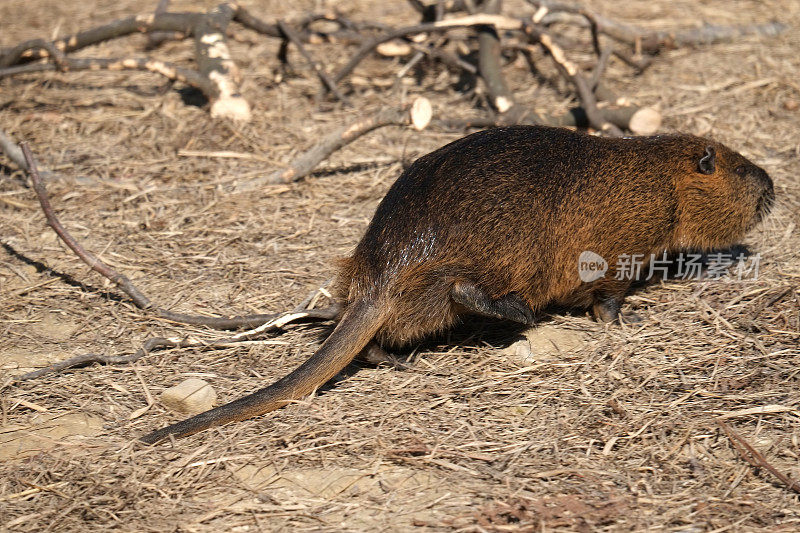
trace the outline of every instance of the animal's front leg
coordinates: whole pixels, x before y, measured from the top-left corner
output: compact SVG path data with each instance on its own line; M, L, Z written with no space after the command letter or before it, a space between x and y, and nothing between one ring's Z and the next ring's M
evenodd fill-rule
M637 314L633 312L621 313L621 307L626 293L629 286L627 283L623 286L609 287L594 291L593 313L596 319L603 322L611 322L618 321L628 323L634 323L641 322L642 318Z

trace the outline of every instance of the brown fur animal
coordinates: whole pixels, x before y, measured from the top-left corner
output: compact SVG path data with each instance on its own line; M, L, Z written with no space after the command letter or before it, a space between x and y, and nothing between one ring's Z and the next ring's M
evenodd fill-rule
M530 324L536 311L549 304L592 308L599 320L615 320L631 279L616 280L614 266L621 255L641 254L644 259L666 251L721 248L733 245L768 212L773 198L773 184L765 171L720 143L684 134L621 139L601 138L563 129L521 126L492 129L469 135L420 158L400 176L385 196L352 256L341 263L336 288L344 308L337 326L316 353L285 378L248 396L144 436L142 441L154 443L170 435L182 436L228 422L249 418L279 408L314 391L334 376L375 339L380 345L400 346L450 328L465 313L477 313ZM611 266L604 277L588 283L580 280L577 260L583 251L593 251Z

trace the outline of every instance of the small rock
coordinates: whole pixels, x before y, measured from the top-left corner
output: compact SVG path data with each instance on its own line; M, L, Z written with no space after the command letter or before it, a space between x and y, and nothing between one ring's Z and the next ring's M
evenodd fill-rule
M533 359L530 343L527 339L523 338L515 342L503 350L502 353L510 356L521 361L528 361Z
M579 331L547 325L533 327L523 332L524 338L505 348L504 353L512 356L527 364L536 361L544 361L562 358L569 353L581 350L586 344L589 339L588 335Z
M201 379L195 378L189 378L178 384L163 391L160 398L162 403L171 410L183 414L192 415L200 413L212 408L216 402L217 396L215 391L210 384Z

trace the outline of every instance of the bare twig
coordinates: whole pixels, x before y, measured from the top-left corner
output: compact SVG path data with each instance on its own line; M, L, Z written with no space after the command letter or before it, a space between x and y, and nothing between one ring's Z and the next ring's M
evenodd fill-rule
M82 247L66 230L54 214L48 195L40 177L30 149L27 142L22 142L21 148L27 163L33 187L36 193L48 223L51 227L67 246L83 261L91 268L113 282L132 298L135 304L142 309L151 308L151 303L130 281L127 277L118 273Z
M406 64L395 74L396 84L401 82L402 78L404 78L408 72L416 66L426 55L424 51L418 50Z
M234 329L242 327L255 327L274 319L280 315L272 314L262 314L233 317L229 318L192 315L177 313L154 306L148 298L126 277L107 265L77 242L63 226L55 215L44 185L41 179L31 152L26 142L22 143L21 148L28 166L32 184L48 223L65 244L85 263L92 269L116 284L124 293L128 295L136 306L141 309L151 311L159 317L171 321L184 324L201 325L216 329Z
M333 93L336 98L343 103L347 103L347 99L339 90L336 84L324 70L320 64L314 59L306 49L302 42L295 32L283 21L279 20L277 24L280 29L287 39L292 42L301 54L306 60L328 90Z
M640 73L647 69L653 62L653 56L648 55L646 56L639 54L638 55L627 51L615 48L612 53L616 57L633 68Z
M353 71L357 65L379 45L390 40L415 34L422 33L447 31L452 28L490 25L500 29L514 29L519 30L523 28L524 22L518 19L501 15L483 14L478 14L454 19L449 19L391 30L370 40L366 41L346 65L340 69L334 78L335 83L339 83Z
M589 87L594 92L603 76L607 67L610 58L613 53L613 48L607 47L600 51L596 64L589 81Z
M800 493L800 482L793 480L788 476L778 470L766 460L767 459L726 423L722 419L716 420L741 456L754 467L766 469L779 480L788 488L796 492Z
M589 24L595 27L595 31L635 47L643 52L652 53L662 48L669 48L727 42L742 36L756 34L766 36L774 36L785 30L787 25L777 22L737 26L717 26L707 25L700 28L684 30L676 32L664 31L650 31L618 22L598 14L579 5L561 3L544 0L527 0L533 5L540 9L544 9L542 16L548 12L563 12L575 14L585 18Z
M64 59L64 52L55 43L47 41L43 39L34 39L25 42L5 52L0 55L0 67L12 64L26 53L37 53L42 57L48 57L52 59L55 66L60 69Z

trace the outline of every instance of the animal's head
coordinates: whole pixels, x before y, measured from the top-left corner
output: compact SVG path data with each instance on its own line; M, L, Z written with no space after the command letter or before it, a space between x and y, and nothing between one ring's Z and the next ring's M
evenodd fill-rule
M683 171L679 173L676 184L678 203L678 221L674 242L680 248L722 248L738 243L747 232L768 214L774 198L773 183L766 172L740 154L731 150L720 143L700 138L691 138L689 154L682 163Z

